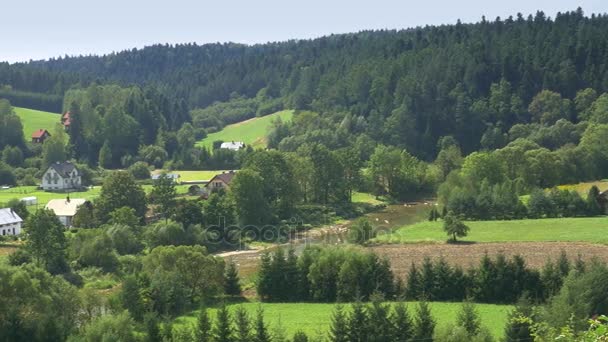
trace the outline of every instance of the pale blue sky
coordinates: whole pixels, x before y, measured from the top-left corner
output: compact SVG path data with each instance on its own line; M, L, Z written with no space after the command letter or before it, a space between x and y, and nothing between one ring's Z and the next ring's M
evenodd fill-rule
M577 1L555 0L418 0L372 0L368 1L350 0L308 0L304 1L274 0L147 0L0 0L0 43L0 61L23 61L31 59L41 59L68 54L101 54L158 43L219 42L261 43L271 41L281 41L294 38L312 38L334 33L352 32L366 29L405 28L429 24L455 23L459 18L464 22L477 22L484 14L489 20L499 16L503 18L521 12L526 15L540 9L553 18L558 11L574 10L580 5L587 14L608 12L608 0L585 0Z

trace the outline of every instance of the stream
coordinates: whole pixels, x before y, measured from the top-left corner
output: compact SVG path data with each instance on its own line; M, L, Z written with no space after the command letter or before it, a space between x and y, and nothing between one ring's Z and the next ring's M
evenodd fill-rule
M235 251L226 252L217 254L217 255L234 261L237 265L241 278L246 279L254 275L257 270L260 256L260 253L270 251L279 247L291 247L295 249L296 254L300 254L307 246L323 244L328 245L337 245L345 242L345 239L352 221L328 225L312 229L308 231L297 234L289 243L272 245L264 248ZM378 235L388 233L403 226L411 224L427 219L428 213L434 202L426 201L409 203L388 205L381 210L369 213L364 216L369 219Z

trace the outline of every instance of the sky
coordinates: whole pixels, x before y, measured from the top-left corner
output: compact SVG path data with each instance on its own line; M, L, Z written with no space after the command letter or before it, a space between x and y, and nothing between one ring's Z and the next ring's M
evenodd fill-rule
M236 42L249 44L319 37L333 33L344 33L370 29L399 29L426 25L451 24L460 19L464 22L478 22L483 14L490 20L498 16L505 18L520 12L526 15L541 10L553 18L558 11L573 10L580 6L586 14L608 12L608 0L585 0L577 1L555 0L373 0L352 0L174 0L0 0L0 43L0 61L12 62L44 59L66 55L104 54L159 43L185 43Z

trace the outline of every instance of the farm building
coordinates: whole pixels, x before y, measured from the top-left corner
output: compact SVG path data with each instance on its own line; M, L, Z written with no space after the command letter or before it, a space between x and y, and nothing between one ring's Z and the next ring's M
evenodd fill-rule
M237 151L245 146L246 145L242 142L238 141L234 141L230 142L225 142L221 143L220 148L223 149L227 149L235 151Z
M223 172L214 176L206 185L207 192L212 192L222 190L228 190L232 180L236 174L236 172L231 170L227 172Z
M37 204L37 197L32 196L30 197L25 197L20 199L20 201L24 203L26 206L35 205Z
M172 179L176 184L180 177L180 175L176 173L168 173L164 174L160 173L162 174L155 174L151 176L152 181L153 180L157 180L160 179L163 175L168 178Z
M0 235L4 236L7 235L18 235L21 233L21 229L23 221L20 216L10 208L2 208L0 211Z
M67 227L72 227L72 220L76 213L79 207L87 202L85 199L70 199L69 196L65 199L53 199L48 202L45 208L53 211L63 225Z
M67 130L69 127L71 123L70 112L68 111L62 115L61 122L65 129Z
M42 178L42 189L46 191L63 191L82 188L80 172L73 163L68 161L66 162L58 162L50 166L44 174Z
M598 203L599 203L603 210L604 214L608 214L608 190L601 192L600 193L597 199Z
M51 136L51 134L45 129L38 129L32 133L32 143L43 143L47 138Z

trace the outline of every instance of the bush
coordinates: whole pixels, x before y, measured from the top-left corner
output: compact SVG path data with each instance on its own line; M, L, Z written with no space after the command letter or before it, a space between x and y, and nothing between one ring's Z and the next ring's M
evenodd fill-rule
M368 219L364 218L358 219L352 224L348 233L348 242L358 244L363 244L370 239L375 238L375 232L371 224Z
M148 164L140 161L133 164L128 168L128 171L132 174L135 179L143 180L145 179L149 179L151 176Z

